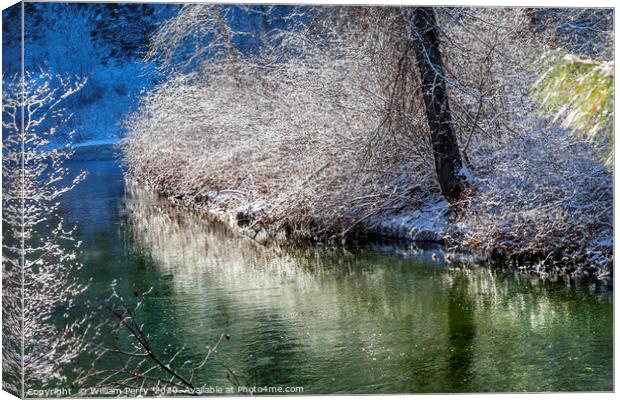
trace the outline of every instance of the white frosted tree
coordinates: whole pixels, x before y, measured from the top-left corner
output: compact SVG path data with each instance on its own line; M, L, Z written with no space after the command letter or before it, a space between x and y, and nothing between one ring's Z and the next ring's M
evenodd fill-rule
M233 41L234 32L226 21L227 15L231 10L231 6L224 6L217 4L205 4L193 5L182 6L177 16L162 24L152 37L151 44L147 56L148 60L156 59L160 61L159 68L165 71L186 68L207 56L225 57L233 64L237 61L238 53ZM185 58L178 53L184 53L180 50L185 48ZM205 36L212 40L204 40Z
M74 239L74 228L67 228L59 213L60 197L77 185L84 177L83 172L71 178L63 162L72 155L71 150L55 141L68 117L62 107L63 101L83 87L84 81L70 81L45 73L4 80L3 101L3 288L2 299L3 315L3 364L6 374L21 392L31 387L39 387L63 378L63 366L75 359L84 347L84 342L79 338L83 319L71 317L76 298L87 288L78 281L76 275L81 266L77 254L80 243Z

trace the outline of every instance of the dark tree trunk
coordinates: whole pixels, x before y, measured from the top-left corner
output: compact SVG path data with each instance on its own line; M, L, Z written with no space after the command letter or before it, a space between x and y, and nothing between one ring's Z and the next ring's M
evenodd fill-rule
M409 32L414 50L421 83L428 124L430 131L438 182L442 193L448 201L453 202L459 200L467 183L462 173L462 163L448 102L445 73L440 48L440 43L434 10L429 7L419 7L413 9L409 15L411 31Z

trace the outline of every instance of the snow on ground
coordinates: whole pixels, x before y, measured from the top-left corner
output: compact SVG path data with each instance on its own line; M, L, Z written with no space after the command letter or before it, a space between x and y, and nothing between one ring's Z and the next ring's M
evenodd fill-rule
M417 242L443 242L445 234L448 232L448 217L450 210L449 203L445 200L441 200L434 204L421 210L416 210L410 213L400 213L396 214L380 215L368 221L367 228L369 232L389 237L407 239Z

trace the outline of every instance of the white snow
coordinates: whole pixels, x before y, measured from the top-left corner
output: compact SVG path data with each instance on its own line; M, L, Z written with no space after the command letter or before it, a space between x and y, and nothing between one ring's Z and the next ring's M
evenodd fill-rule
M448 223L447 216L450 210L449 203L445 200L440 200L434 204L420 210L389 215L380 215L368 221L367 228L371 232L391 237L404 238L419 242L442 242L445 234L448 230Z

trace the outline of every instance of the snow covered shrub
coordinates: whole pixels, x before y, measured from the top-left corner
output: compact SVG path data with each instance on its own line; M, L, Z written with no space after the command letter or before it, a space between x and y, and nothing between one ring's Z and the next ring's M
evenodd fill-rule
M400 8L354 7L319 7L299 11L307 14L285 30L269 31L267 43L260 53L242 54L237 51L233 60L226 36L233 34L217 17L219 9L207 6L184 6L179 16L159 29L151 54L163 54L163 64L170 69L180 47L167 45L188 39L179 35L185 25L222 37L212 43L212 57L204 60L190 73L171 75L170 79L145 96L142 108L127 120L127 130L133 134L125 151L132 175L151 182L162 191L181 196L190 195L225 207L253 213L254 221L285 226L297 231L308 230L318 237L348 232L362 222L383 214L411 211L439 201L428 129L406 23ZM442 26L450 40L446 45L454 116L465 152L474 156L480 143L508 135L513 124L506 115L517 107L519 95L499 104L496 100L517 82L526 90L528 85L506 73L511 67L500 57L515 30L514 25L500 30L478 21L480 16L448 9L442 11ZM503 13L501 18L510 18L515 13ZM207 18L210 24L197 23Z
M126 122L132 135L125 151L131 174L171 194L190 195L232 209L238 208L254 214L254 220L321 236L331 235L369 214L411 202L405 195L414 191L422 193L437 192L432 177L432 162L418 154L428 152L428 142L414 133L423 127L421 113L414 102L406 102L392 95L389 82L402 66L397 62L384 62L395 58L389 36L378 42L374 39L383 35L379 26L352 27L344 36L328 26L328 42L315 38L308 26L283 34L276 52L285 55L277 59L269 47L260 56L237 60L233 70L227 63L207 60L192 74L175 76L145 96L141 110ZM386 110L398 101L414 112L387 115ZM409 74L398 83L407 91L416 90ZM386 135L389 139L379 139L388 130L401 133L402 137ZM398 12L376 17L398 19ZM420 187L410 188L412 182Z
M285 230L295 235L326 238L343 236L382 221L397 221L417 211L445 210L435 176L433 154L408 23L401 7L311 7L290 9L287 28L263 32L268 39L258 51L244 53L234 46L241 34L226 26L226 7L189 6L159 30L150 55L162 57L163 70L170 71L169 79L144 96L141 108L125 121L130 135L125 150L130 175L183 202L237 214L239 224ZM487 242L493 237L498 251L547 251L556 237L544 228L557 225L556 236L571 231L563 240L585 240L589 224L600 225L598 218L583 211L572 221L547 204L563 203L571 188L594 186L588 193L600 193L597 207L610 201L609 175L589 176L598 163L588 156L588 144L572 141L539 117L530 90L544 67L536 63L541 51L549 50L554 41L529 26L534 18L528 9L486 8L437 8L451 114L463 157L475 183L470 199L472 208L454 216L467 231L466 245L489 252L495 247ZM521 194L527 189L540 193L545 221L538 223L543 214L522 214ZM193 55L191 49L204 34L203 28L216 37L210 47ZM573 153L555 167L544 164L574 144ZM485 218L500 225L483 222L473 227L474 221ZM203 26L198 23L206 18L209 23ZM610 233L601 229L601 238ZM177 60L182 68L173 69Z
M609 271L612 262L613 246L613 177L597 156L596 150L584 141L572 137L568 132L550 126L487 151L487 161L479 173L476 185L478 192L469 202L466 213L458 219L459 246L476 251L498 261L508 256L514 265L525 266L537 265L544 271L564 271L584 266L585 271L596 271L601 275Z

